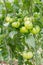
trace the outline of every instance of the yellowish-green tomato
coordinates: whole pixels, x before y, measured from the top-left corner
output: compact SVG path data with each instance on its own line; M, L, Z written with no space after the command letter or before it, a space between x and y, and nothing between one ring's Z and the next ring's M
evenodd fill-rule
M20 28L20 32L23 33L28 33L28 31L25 26L24 26Z
M33 34L37 34L37 32L35 28L33 28L32 31Z
M7 21L5 22L12 22L13 20L13 18L10 18L8 15L5 20Z
M26 16L24 19L24 22L29 21L34 22L35 20L33 16L29 17Z
M22 55L24 59L28 59L27 53L25 52L24 51Z
M27 55L28 59L31 59L33 57L33 53L32 52L28 52Z
M1 51L2 51L1 47L0 50Z
M36 27L32 29L32 33L35 34L39 33L40 32L40 28L41 27L37 26Z
M33 57L33 53L31 52L23 52L22 56L23 56L24 59L31 59Z
M28 29L32 29L33 27L33 26L32 22L28 21L27 21L25 22L24 23L25 27Z
M26 16L24 19L24 22L27 21L31 20L29 18L29 17Z
M12 27L17 28L20 26L20 22L13 22L12 25Z
M36 30L38 34L40 31L40 27L38 26L36 26Z

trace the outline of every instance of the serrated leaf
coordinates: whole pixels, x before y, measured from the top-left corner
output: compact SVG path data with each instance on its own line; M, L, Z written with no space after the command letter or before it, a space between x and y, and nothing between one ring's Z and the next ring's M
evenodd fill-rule
M35 40L33 36L29 35L28 38L26 36L25 41L27 43L29 47L31 47L35 48Z

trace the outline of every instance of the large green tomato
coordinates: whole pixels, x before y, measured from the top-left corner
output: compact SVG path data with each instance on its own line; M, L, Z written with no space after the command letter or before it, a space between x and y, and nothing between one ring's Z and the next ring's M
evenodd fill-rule
M33 53L31 52L23 52L22 56L23 56L24 59L31 59L33 57Z
M8 16L5 18L6 22L12 22L13 20L13 18L11 18Z
M23 33L28 33L28 31L25 26L24 26L20 28L20 32Z
M33 53L31 52L29 52L27 53L28 59L31 59L33 57Z
M20 22L13 22L12 25L12 27L17 28L20 26Z
M25 27L28 29L32 29L33 27L33 26L32 22L28 21L27 21L25 22L24 23Z

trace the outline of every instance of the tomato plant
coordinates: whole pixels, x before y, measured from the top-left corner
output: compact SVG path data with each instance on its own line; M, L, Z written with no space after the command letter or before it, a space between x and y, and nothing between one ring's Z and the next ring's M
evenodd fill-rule
M43 0L0 0L0 61L2 62L3 61L11 65L12 65L15 60L18 65L43 65Z

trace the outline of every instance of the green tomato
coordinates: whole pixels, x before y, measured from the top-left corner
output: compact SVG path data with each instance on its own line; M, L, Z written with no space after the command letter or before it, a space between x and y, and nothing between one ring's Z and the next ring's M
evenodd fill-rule
M24 19L24 22L27 21L31 20L29 18L29 17L26 16Z
M12 27L17 28L20 26L20 22L13 22L12 25Z
M6 22L12 22L13 20L13 18L11 18L8 16L5 18Z
M40 27L38 26L36 26L36 30L38 34L40 31Z
M26 16L24 19L24 22L29 21L34 22L35 20L33 16L29 17Z
M24 26L20 28L20 32L23 33L28 33L28 31L25 26Z
M35 34L39 33L40 32L40 28L41 27L37 26L36 27L32 29L32 33Z
M2 51L2 48L0 48L0 51Z
M25 52L24 51L22 55L24 59L28 59L27 53Z
M28 52L27 55L28 59L31 59L33 57L33 53L32 52Z
M33 34L37 34L37 32L35 28L33 28L32 31Z
M33 27L33 26L32 22L28 21L27 21L25 22L24 23L25 27L28 29L32 29Z
M23 56L24 59L31 59L33 57L33 53L31 52L23 52L22 56Z

